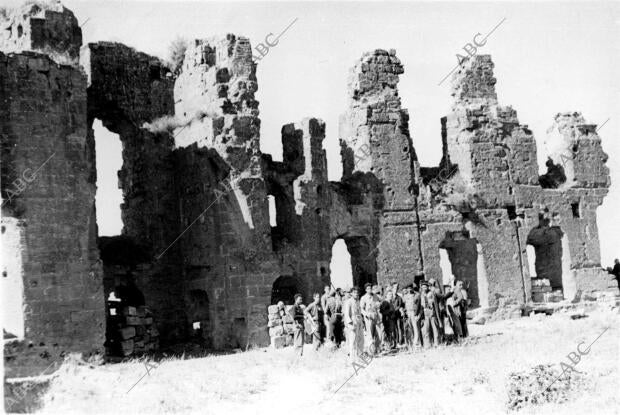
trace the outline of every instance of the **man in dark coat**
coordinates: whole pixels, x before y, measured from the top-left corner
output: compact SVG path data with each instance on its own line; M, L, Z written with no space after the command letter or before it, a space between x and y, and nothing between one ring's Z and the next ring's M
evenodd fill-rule
M379 311L381 315L382 322L384 330L383 347L386 349L392 349L396 347L395 318L395 311L392 304L393 298L393 294L390 290L385 294L385 298L381 302L379 307Z
M458 318L461 327L462 337L467 337L468 335L467 325L466 318L466 314L468 306L468 298L467 293L461 280L457 280L455 283L454 298L453 296L454 306L455 312Z
M607 269L608 273L613 275L617 282L619 290L620 288L620 263L619 259L615 259L613 268L609 267Z

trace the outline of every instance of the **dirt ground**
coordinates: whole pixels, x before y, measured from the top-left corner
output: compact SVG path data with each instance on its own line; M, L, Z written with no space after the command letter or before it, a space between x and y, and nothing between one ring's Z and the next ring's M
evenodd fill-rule
M345 349L314 351L307 346L302 357L295 355L292 349L261 349L235 354L186 359L164 359L158 362L137 361L99 366L71 363L63 365L44 399L43 413L111 413L290 414L495 414L508 413L531 414L620 414L620 315L616 311L591 311L585 318L571 319L568 312L470 326L471 337L463 344L410 353L406 352L374 358L366 367L354 369L347 361ZM574 365L567 356L572 352L581 359Z

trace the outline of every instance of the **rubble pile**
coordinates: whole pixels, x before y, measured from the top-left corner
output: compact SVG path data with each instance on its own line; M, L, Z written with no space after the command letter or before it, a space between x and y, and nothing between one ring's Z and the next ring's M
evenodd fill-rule
M153 323L153 318L148 307L144 306L134 307L128 306L121 309L119 314L111 316L112 329L114 332L110 338L109 344L110 354L125 356L135 355L156 350L159 348L159 333Z
M290 314L292 307L291 305L285 306L285 314L281 316L276 305L270 305L268 308L268 320L269 334L271 341L271 346L274 348L280 348L292 345L293 341L293 337L294 321Z

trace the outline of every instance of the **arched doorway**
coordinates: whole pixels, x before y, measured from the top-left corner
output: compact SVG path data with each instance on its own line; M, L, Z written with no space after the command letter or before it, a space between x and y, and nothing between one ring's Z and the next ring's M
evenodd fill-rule
M484 295L481 302L480 288L486 289L488 285L485 269L481 252L481 248L476 239L470 237L468 231L458 232L447 232L445 238L439 243L440 255L440 265L442 269L443 279L442 283L445 285L452 285L455 280L462 280L471 301L471 307L477 307L489 300Z
M562 240L564 234L559 226L551 226L545 221L532 229L528 235L526 244L533 246L534 260L535 278L542 279L548 279L553 290L557 289L561 290L563 288L562 279L562 259L563 255Z
M207 293L203 290L196 289L189 291L187 298L187 313L188 319L191 325L191 332L194 339L200 342L208 342L209 338L210 328L209 300Z
M300 293L300 289L299 285L294 277L290 276L281 276L274 281L272 288L271 304L276 304L280 301L282 301L287 305L292 305L294 301L294 297L296 293Z

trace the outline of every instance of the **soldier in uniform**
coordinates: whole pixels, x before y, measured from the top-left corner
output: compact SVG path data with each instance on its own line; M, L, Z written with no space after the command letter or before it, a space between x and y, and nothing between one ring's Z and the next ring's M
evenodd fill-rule
M342 322L342 304L336 290L332 290L329 297L326 302L327 306L325 310L325 318L327 322L327 340L333 343L337 346L339 343L339 333L337 333L339 326Z
M304 335L304 307L302 303L302 294L295 294L294 299L294 304L290 311L290 314L294 321L293 342L295 349L299 351L300 355L303 355Z
M396 338L396 328L395 324L396 316L396 311L393 306L393 295L392 291L387 291L384 299L380 304L380 311L384 335L383 340L383 347L388 350L396 348L397 339Z
M316 351L321 344L321 338L320 334L321 330L321 325L320 323L323 318L323 309L322 307L319 293L315 293L313 296L314 301L308 305L305 309L305 315L308 321L307 331L312 337L312 343Z
M391 286L393 295L393 298L391 302L394 310L394 328L396 339L397 345L404 345L405 341L404 318L405 320L404 305L403 299L401 295L398 291L398 282L393 281Z
M455 312L457 316L460 323L460 329L463 337L468 337L468 332L466 319L466 315L468 304L468 300L467 293L463 285L463 281L457 279L454 294L454 302Z
M343 309L347 345L350 362L355 363L362 354L364 347L364 334L363 325L360 302L359 299L359 291L357 287L351 288L351 297L346 300Z
M372 355L379 351L380 340L378 331L379 317L377 308L375 304L377 301L375 295L372 291L372 285L368 282L365 286L366 295L365 293L360 300L361 313L364 318L365 332L365 347L370 353Z
M435 297L434 292L430 291L428 282L424 281L421 285L421 302L424 318L424 322L422 327L423 343L424 348L429 348L433 344L438 347L439 344L439 338L440 334L439 330L438 313L435 304Z
M423 319L423 311L421 305L421 298L419 292L414 292L414 283L406 287L406 292L403 298L405 312L407 317L406 322L410 337L408 340L410 347L421 347L421 326Z
M324 292L320 300L321 305L323 312L322 324L321 337L323 341L329 340L330 334L326 331L330 329L329 328L328 318L326 313L327 307L327 302L330 297L331 290L329 285L324 285Z

